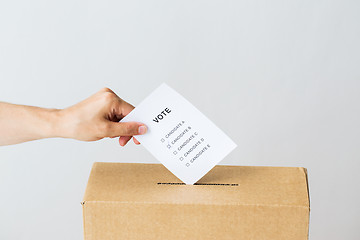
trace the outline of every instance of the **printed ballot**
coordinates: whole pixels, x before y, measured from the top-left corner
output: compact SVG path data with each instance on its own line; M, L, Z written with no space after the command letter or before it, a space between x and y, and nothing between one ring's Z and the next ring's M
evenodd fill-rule
M146 98L131 112L120 122L126 122L135 121L144 123L148 128L147 134L136 136L137 140L156 158L169 170L182 181L187 184L194 184L208 172L236 147L235 143L221 130L187 100L166 84L162 84Z

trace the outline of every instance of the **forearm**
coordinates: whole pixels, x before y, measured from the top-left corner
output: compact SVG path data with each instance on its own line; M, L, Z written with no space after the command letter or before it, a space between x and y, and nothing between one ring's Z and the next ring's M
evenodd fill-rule
M121 119L132 111L135 107L119 98L111 89L104 88L88 98L74 105L64 109L50 109L6 103L0 101L0 145L9 145L38 139L55 137L70 138L85 141L94 141L108 137L112 138L119 137L119 142L123 147L134 135L145 134L147 129L144 124L136 122L119 122ZM135 138L134 139L135 144L140 144Z
M54 109L48 109L30 106L18 105L7 103L0 102L0 145L7 145L19 143L38 139L54 137L59 137L58 131L60 119L58 118L60 110Z

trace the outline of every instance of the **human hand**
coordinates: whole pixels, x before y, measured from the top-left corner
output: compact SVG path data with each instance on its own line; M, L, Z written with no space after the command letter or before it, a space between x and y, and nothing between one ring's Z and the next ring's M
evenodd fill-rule
M88 98L68 108L63 109L58 111L59 121L58 135L61 137L70 138L86 141L95 141L107 137L114 138L119 136L119 144L123 146L135 135L146 134L147 128L144 124L135 122L118 122L124 117L132 111L134 107L120 98L111 90L106 87ZM134 137L133 139L136 144L140 144Z

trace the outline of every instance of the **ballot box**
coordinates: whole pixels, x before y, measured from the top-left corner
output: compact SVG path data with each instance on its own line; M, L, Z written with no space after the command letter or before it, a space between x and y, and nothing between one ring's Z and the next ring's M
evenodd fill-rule
M306 169L298 167L262 167L240 166L217 166L213 169L194 185L186 185L179 180L161 164L117 163L94 163L88 182L82 205L83 209L84 233L84 240L158 240L162 239L175 240L182 240L186 239L197 240L226 239L231 240L254 239L303 240L308 239L309 219L309 197L307 175Z

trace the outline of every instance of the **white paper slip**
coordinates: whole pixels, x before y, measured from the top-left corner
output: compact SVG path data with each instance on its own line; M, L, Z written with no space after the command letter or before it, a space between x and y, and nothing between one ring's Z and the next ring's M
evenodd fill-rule
M235 143L222 131L187 100L166 84L163 84L155 90L120 122L127 122L134 121L144 123L148 128L147 134L136 136L136 139L168 169L176 176L186 184L194 184L208 172L236 147Z

